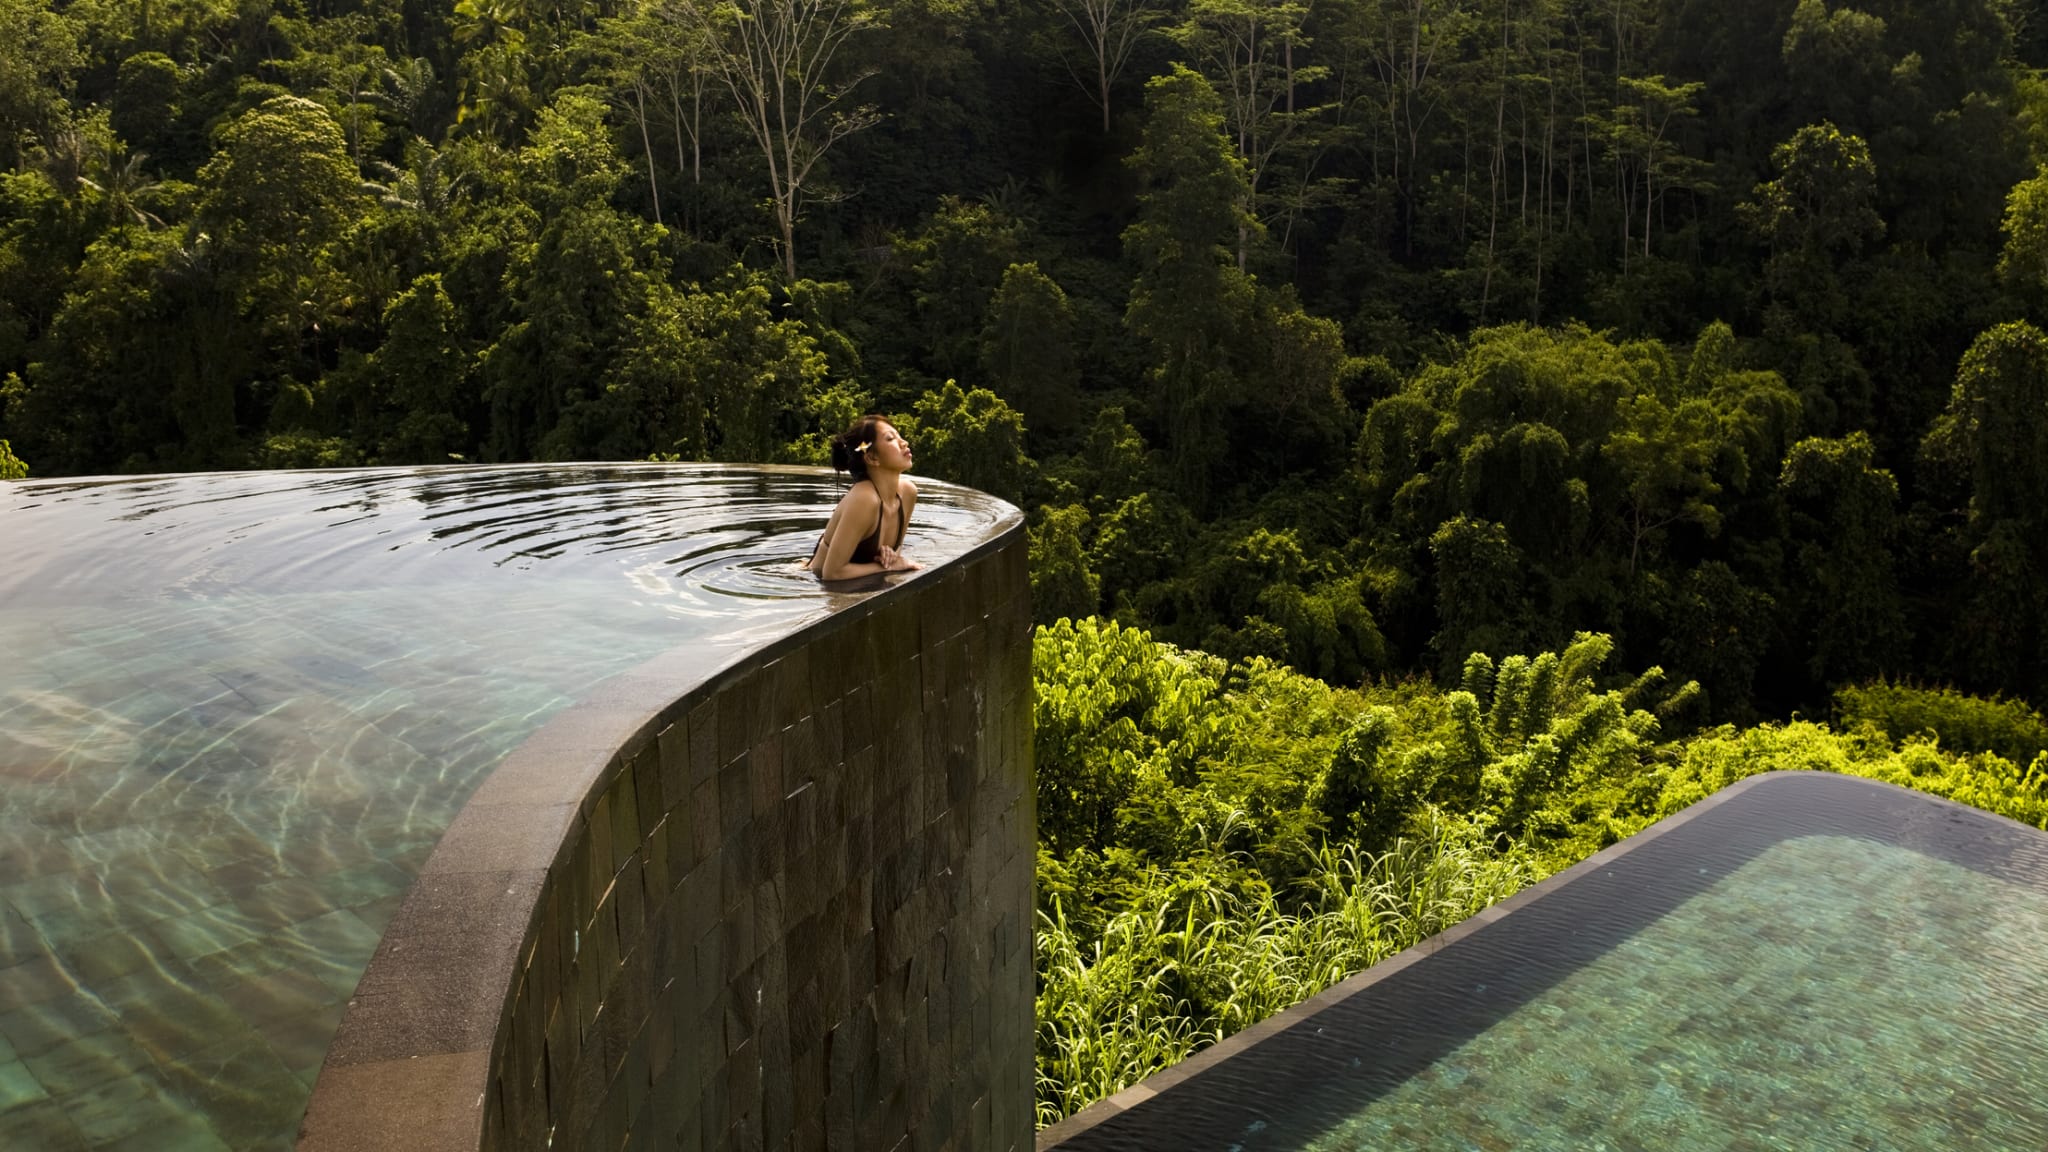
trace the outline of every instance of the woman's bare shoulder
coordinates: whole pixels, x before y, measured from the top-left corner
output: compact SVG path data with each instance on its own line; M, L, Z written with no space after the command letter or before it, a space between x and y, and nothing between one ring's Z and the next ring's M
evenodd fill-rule
M837 507L842 509L849 508L872 510L880 507L880 497L873 485L863 481L855 483L841 499Z
M899 488L903 491L904 497L914 503L918 495L917 487L911 479L906 476L898 479Z

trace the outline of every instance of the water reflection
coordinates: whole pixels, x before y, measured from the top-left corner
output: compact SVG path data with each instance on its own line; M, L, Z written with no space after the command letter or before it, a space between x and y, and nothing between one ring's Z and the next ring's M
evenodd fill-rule
M840 490L818 471L627 465L233 474L0 484L0 884L0 1148L99 1146L152 1134L154 1147L288 1148L326 1043L385 923L461 801L504 753L595 683L680 643L753 644L858 597L867 587L825 589L799 567ZM906 548L930 569L987 536L1006 506L928 482Z

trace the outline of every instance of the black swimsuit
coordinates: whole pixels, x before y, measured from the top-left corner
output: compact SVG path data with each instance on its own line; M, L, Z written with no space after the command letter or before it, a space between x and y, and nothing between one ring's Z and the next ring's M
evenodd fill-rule
M873 563L877 561L881 546L881 537L886 517L886 509L878 507L878 517L876 526L872 533L857 543L849 559L848 563ZM900 546L907 527L907 508L899 496L899 508L898 546ZM820 561L822 564L822 551L825 540L821 537L819 548Z

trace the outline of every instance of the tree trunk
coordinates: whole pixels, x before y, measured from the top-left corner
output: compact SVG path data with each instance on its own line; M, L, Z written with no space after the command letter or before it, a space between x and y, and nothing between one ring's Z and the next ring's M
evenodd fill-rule
M634 87L636 110L636 118L642 137L653 206L655 223L660 226L663 222L656 171L656 159L652 147L645 101L645 87L636 81Z

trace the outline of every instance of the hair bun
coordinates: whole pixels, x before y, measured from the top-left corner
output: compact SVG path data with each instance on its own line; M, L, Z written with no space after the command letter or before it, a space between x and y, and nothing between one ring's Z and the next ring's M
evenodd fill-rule
M876 425L887 418L880 415L871 413L858 419L847 429L830 440L830 459L835 470L848 473L857 481L867 478L867 462L864 452L876 438Z

